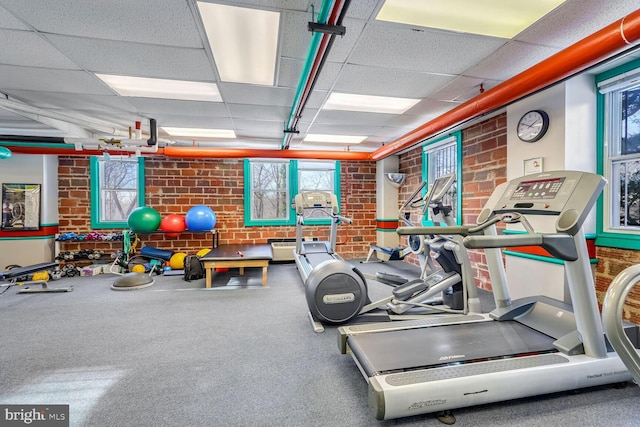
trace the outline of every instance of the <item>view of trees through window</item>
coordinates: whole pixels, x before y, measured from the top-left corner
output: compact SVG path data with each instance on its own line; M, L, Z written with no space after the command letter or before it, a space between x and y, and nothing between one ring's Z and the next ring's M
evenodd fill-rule
M251 160L250 164L251 200L251 220L288 220L291 212L291 203L294 195L293 191L304 191L317 190L335 192L336 161L285 161ZM297 178L297 188L295 184L295 178ZM293 172L293 177L288 175Z
M443 145L438 144L435 148L425 147L425 155L427 163L427 169L428 173L427 180L430 185L440 176L456 173L457 163L457 150L456 141L452 140L451 142L447 142ZM452 185L446 194L443 199L443 205L452 207L452 213L455 217L457 210L457 183Z
M110 160L99 160L100 188L100 203L101 221L126 221L131 211L137 207L138 169L138 165L137 160L133 160L126 159L120 160L110 159Z
M619 156L615 157L612 163L613 174L618 178L620 207L619 216L619 226L630 226L635 227L640 226L640 88L636 87L622 92L620 98L622 106L621 113Z
M287 219L289 212L288 177L288 163L284 162L252 162L251 167L251 178L252 198L251 202L253 219Z

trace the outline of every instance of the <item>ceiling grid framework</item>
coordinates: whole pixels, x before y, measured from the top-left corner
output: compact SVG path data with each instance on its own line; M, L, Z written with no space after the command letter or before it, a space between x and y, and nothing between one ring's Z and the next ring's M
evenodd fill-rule
M36 109L103 124L125 130L137 121L157 120L158 126L233 129L237 139L174 140L172 147L235 148L279 150L312 34L306 27L322 2L306 0L261 0L219 1L224 4L279 12L281 24L276 79L274 86L221 82L199 18L195 0L155 0L88 2L81 0L0 0L0 108L0 134L10 135L71 137L74 127L57 128L10 109L1 101L12 100ZM344 18L345 36L337 36L298 123L299 134L294 136L290 147L303 150L345 150L370 153L386 146L477 96L481 85L487 91L639 8L636 0L569 0L511 39L476 35L375 20L385 1L379 0L352 1ZM217 83L223 102L207 102L120 96L96 77L97 73ZM419 98L419 103L401 115L321 109L332 92L368 95ZM362 144L346 146L300 142L307 133L326 134L367 135ZM159 139L168 141L168 135L159 130Z

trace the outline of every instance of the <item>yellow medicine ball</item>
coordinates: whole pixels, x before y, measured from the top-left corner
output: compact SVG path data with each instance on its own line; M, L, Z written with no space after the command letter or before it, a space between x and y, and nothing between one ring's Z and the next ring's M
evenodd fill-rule
M170 259L169 264L172 269L184 269L184 260L187 255L186 253L180 252L176 252Z
M201 257L207 254L212 250L210 249L204 248L206 249L202 249L195 254L199 257Z
M145 272L145 268L144 265L140 264L135 264L131 269L132 272L140 273L144 273Z

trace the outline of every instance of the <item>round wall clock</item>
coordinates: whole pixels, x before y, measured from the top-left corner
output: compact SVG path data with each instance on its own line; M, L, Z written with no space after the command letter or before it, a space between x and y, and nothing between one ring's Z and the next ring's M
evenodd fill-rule
M517 127L517 135L522 141L531 143L540 140L545 134L548 129L549 123L549 116L545 111L539 110L531 110L523 115L518 122Z

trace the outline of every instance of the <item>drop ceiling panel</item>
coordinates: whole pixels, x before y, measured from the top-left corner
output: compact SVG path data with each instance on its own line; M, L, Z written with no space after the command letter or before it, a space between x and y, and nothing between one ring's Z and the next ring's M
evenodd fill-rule
M527 69L541 61L557 53L559 49L534 45L527 43L513 41L504 45L488 56L488 60L469 69L463 74L473 77L477 77L496 80L505 80Z
M27 66L67 69L80 69L77 65L41 37L35 33L31 32L11 30L0 30L0 63Z
M344 35L335 37L327 60L334 62L344 62L348 60L358 42L366 23L364 21L345 18L343 24L345 27L346 31Z
M181 48L144 44L85 38L77 38L65 36L49 35L51 42L83 68L93 72L123 75L202 81L214 81L214 74L209 60L204 49Z
M566 47L618 20L639 8L640 4L637 0L617 0L613 1L591 0L568 0L554 11L516 36L515 40L549 46L561 49Z
M0 5L0 28L25 30L30 29L8 11L4 7Z
M396 117L396 115L379 113L367 113L350 111L332 110L320 110L316 117L315 123L330 124L334 124L338 125L343 124L349 124L373 126L381 126Z
M308 53L310 43L312 39L313 33L308 30L308 22L312 20L310 12L286 12L281 20L284 21L283 31L281 31L281 55L286 58L290 58L305 59Z
M233 119L221 117L212 117L171 114L157 114L152 118L155 118L159 127L187 127L194 128L217 129L234 129Z
M11 89L17 89L50 92L60 92L79 93L103 95L114 95L97 77L83 71L49 69L33 67L25 67L4 65L0 65L0 92Z
M228 106L231 113L232 117L239 119L254 119L262 121L275 121L284 122L288 119L291 109L288 107L281 107L277 106L271 107L265 107L257 105L233 104L229 104ZM305 110L305 114L309 112Z
M137 111L144 112L152 115L157 114L176 114L188 116L225 117L229 117L227 109L223 103L215 102L190 101L184 100L175 100L151 98L126 97L127 101L134 106Z
M444 74L459 74L479 62L499 47L505 43L504 39L471 35L467 35L427 29L419 29L415 31L409 26L383 22L375 22L368 25L358 43L357 49L350 58L351 63L363 65Z
M98 1L74 0L32 0L28 1L18 0L1 0L6 8L24 20L40 32L112 40L144 43L173 46L201 48L202 42L191 11L186 1L164 0L138 0L134 1L122 0Z
M236 83L230 83L220 82L218 85L224 102L229 103L254 105L277 106L291 106L293 101L294 94L294 90L289 88L282 88L266 86L260 86Z
M420 98L428 96L433 92L453 80L455 76L449 75L436 75L412 71L347 64L342 70L334 87L334 91L341 92L382 96L413 98Z
M16 98L35 107L49 109L72 109L93 111L112 110L117 110L135 112L136 108L132 104L128 102L128 98L112 95L99 95L77 94L54 92L42 92L26 90L11 90L9 94Z

